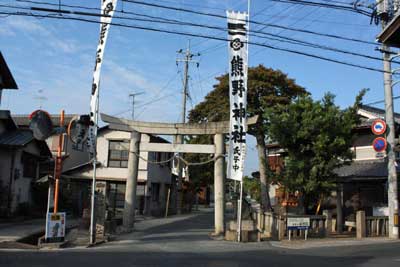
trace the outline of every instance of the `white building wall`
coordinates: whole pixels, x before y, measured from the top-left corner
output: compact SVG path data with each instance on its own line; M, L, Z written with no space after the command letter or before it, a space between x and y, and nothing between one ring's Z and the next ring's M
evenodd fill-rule
M128 168L116 168L108 166L109 142L115 140L130 140L130 132L108 130L108 129L101 132L98 137L97 143L98 161L100 164L96 171L97 180L105 180L126 181L126 177L128 176ZM154 183L170 183L171 172L169 166L148 163L145 159L149 159L151 161L155 161L152 153L141 151L140 153L139 166L138 181L146 181L149 179ZM92 170L88 170L79 174L79 178L86 178L91 179L92 175ZM145 143L150 141L150 136L146 134L142 134L140 142ZM166 155L162 159L166 159Z
M373 148L372 145L370 146L358 146L354 148L351 148L354 154L354 159L352 159L356 161L361 160L371 160L378 159L377 154ZM382 156L386 156L386 152L381 152Z
M86 144L83 144L82 149L82 151L73 148L74 145L65 134L64 139L64 149L65 147L63 154L67 154L69 155L63 162L63 171L65 171L74 167L79 166L86 163L90 161L90 157L87 148ZM58 144L59 135L54 135L45 140L47 141L46 142L51 151L52 151L53 157L57 157L57 151L55 146L54 148L54 144Z

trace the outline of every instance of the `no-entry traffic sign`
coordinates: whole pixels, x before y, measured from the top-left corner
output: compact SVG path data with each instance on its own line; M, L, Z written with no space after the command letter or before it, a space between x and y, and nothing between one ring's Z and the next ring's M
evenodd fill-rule
M386 150L387 146L387 142L385 138L381 137L378 137L374 139L373 143L373 147L375 151L379 153L380 152L384 152Z
M372 132L376 135L382 135L386 130L386 126L387 128L385 121L381 119L376 119L372 124L371 128Z

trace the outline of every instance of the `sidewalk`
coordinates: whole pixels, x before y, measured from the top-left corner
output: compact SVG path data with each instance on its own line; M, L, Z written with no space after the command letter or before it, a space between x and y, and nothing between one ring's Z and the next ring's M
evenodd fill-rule
M18 222L14 222L0 223L0 243L5 242L16 242L22 239L32 235L41 233L41 232L45 233L45 218L41 219L35 219ZM67 225L66 226L67 228L77 224L78 223L78 219L67 218L66 221Z
M395 240L387 238L381 237L375 237L371 238L365 238L361 239L353 238L343 238L339 239L335 238L313 239L305 240L294 240L290 241L286 240L280 241L269 241L272 246L277 248L296 249L306 249L317 248L330 247L351 246L374 245L379 244L400 243L400 240Z

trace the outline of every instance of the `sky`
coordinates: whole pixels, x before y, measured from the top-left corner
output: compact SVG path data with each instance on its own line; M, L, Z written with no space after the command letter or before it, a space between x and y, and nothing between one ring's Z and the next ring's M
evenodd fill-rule
M187 106L189 110L204 99L216 83L215 77L226 73L228 66L228 51L226 42L199 38L111 26L105 52L101 76L100 112L130 119L132 104L128 94L144 93L136 97L135 112L136 119L143 121L179 122L181 115L183 69L182 63L177 64L178 50L187 48L190 41L192 54L201 53L193 59L199 61L199 67L194 64L190 65L189 98ZM4 90L1 109L10 109L13 114L26 114L40 108L52 113L59 113L61 109L70 114L87 114L89 110L90 94L94 63L99 34L99 24L57 19L42 19L19 16L0 15L0 48L19 86L19 90ZM344 108L352 104L358 92L363 88L370 88L364 99L364 103L383 100L383 74L271 49L249 45L249 66L256 66L260 64L282 71L310 92L314 99L319 99L329 91L336 95L336 103ZM250 11L251 20L303 29L373 42L380 31L380 26L370 24L370 18L353 12L316 7L279 3L268 0L252 0ZM377 57L382 56L376 49L379 45L370 45L251 24L250 28L331 47ZM190 9L203 12L225 15L226 10L247 11L247 0L157 0L143 0L144 2ZM221 27L226 27L226 20L145 6L119 1L117 7L119 11L132 12ZM382 69L382 62L335 52L305 47L283 42L252 37L251 41L291 49L375 68ZM113 20L118 22L162 29L208 35L226 38L227 33L218 30L136 21ZM249 137L245 174L249 174L257 169L258 165L254 138ZM0 0L0 11L14 11L9 5L25 8L34 6L51 7L38 4L7 0ZM100 8L100 0L61 0L62 4ZM35 0L41 2L58 4L59 0ZM399 96L398 89L394 88L394 96ZM395 100L395 111L399 110ZM99 12L94 9L85 12ZM347 3L351 0L340 0ZM383 104L375 106L382 108ZM73 8L63 7L68 10Z

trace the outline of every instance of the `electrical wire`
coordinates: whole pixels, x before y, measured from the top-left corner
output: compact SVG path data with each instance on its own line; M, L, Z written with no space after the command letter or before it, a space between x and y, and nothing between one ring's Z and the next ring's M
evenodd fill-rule
M266 48L269 48L274 50L287 52L319 59L331 62L354 67L373 71L378 72L384 72L383 70L375 68L338 60L330 58L301 51L285 48L273 46L266 44L259 43L255 42L249 42L249 44ZM112 22L113 23L105 23L112 25L120 27L134 29L166 33L177 35L194 37L203 38L207 38L220 41L230 41L227 39L218 37L192 33L188 32L184 32L155 28L129 24L124 24ZM16 12L12 13L8 12L0 12L0 14L5 15L12 15L45 18L55 19L72 20L98 24L101 22L95 20L91 20L79 17L61 16L48 15L44 15L22 12Z
M378 100L380 101L371 102L364 105L375 105L383 103L385 103L385 100ZM400 96L396 96L392 98L393 100L400 99Z
M293 44L298 45L325 50L346 54L365 58L375 60L382 61L382 58L376 57L354 52L317 44L296 39L284 36L277 34L273 34L257 30L252 31L264 35L275 37L278 37L279 39L269 37L269 38L251 33L248 35L271 40L279 42L287 42ZM154 23L178 24L187 26L202 27L212 29L216 29L225 32L228 30L226 28L203 24L198 24L182 21L176 20L172 21L154 20L146 19L134 19L136 20ZM88 16L103 16L100 14L84 12L79 12L68 10L61 10L42 8L33 7L27 8L16 7L7 5L0 5L0 7L5 7L26 9L30 10L39 11L45 11L59 13L79 15ZM116 18L130 19L132 18L125 18L118 16L113 17Z
M301 29L288 27L280 25L268 23L264 23L252 20L249 20L249 23L253 24L266 26L270 27L283 29L292 31L296 31L310 34L333 38L344 40L357 42L367 44L376 45L376 43L352 38L345 37L337 35L322 33L317 32L308 30ZM133 0L122 0L128 3L160 8L165 9L184 12L200 15L214 17L222 19L226 19L226 16L220 15L219 14L202 12L188 9L173 7L162 5L157 4L149 3ZM248 21L243 21L246 22Z
M277 28L283 29L291 31L296 31L309 34L317 35L325 37L333 38L356 42L365 44L376 45L376 43L358 39L345 37L337 35L328 34L312 31L284 26L275 24L258 22L259 21L250 20L250 24L251 23L268 27ZM186 9L166 6L130 0L123 0L126 2L144 5L149 6L153 6L166 9L179 10L186 12L209 16L226 19L226 17L218 14L207 13ZM19 2L38 4L52 6L56 6L76 8L90 10L101 10L100 8L96 8L84 6L76 5L56 4L48 2L42 2L31 0L15 0ZM177 22L177 20L169 19L132 12L126 11L120 12L122 11L114 11L117 13L129 14L139 16L157 19L161 19L166 21Z
M311 1L301 0L268 0L270 1L282 3L292 4L301 5L314 6L339 10L352 12L364 15L369 17L373 14L372 13L365 10L357 8L358 7L351 6L345 5L347 6L341 5L340 5L325 3Z

